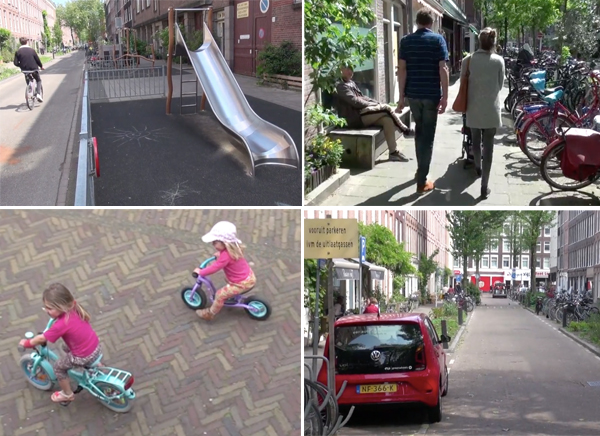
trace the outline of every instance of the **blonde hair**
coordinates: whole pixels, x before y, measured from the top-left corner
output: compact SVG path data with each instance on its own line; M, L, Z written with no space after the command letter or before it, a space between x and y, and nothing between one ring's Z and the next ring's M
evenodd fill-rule
M48 286L48 288L43 291L43 300L46 305L56 310L66 314L65 320L68 321L69 313L73 310L75 310L81 319L87 322L89 322L91 318L90 314L78 303L76 303L72 294L63 284L55 283Z
M222 242L224 245L228 253L233 260L237 260L241 258L244 258L243 251L245 248L245 246L237 243Z

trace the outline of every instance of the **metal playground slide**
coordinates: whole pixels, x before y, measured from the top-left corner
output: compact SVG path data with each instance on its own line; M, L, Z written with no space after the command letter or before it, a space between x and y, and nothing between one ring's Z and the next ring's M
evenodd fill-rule
M299 164L299 156L294 142L288 133L282 129L262 119L253 111L206 25L204 22L204 41L200 48L194 51L188 48L177 25L175 31L176 44L184 47L187 53L207 99L215 115L221 124L232 134L241 140L249 152L251 160L251 174L254 175L254 168L261 165L281 165L297 168Z

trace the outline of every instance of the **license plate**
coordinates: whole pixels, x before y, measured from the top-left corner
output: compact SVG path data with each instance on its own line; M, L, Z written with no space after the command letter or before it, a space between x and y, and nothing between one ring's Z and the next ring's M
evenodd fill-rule
M375 385L361 385L357 386L357 393L362 394L367 393L384 393L397 392L397 384L377 384Z

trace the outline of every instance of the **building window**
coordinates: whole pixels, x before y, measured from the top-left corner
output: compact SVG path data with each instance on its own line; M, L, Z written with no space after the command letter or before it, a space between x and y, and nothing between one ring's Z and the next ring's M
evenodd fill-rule
M458 258L454 258L453 262L454 268L459 268L460 266L459 260Z
M528 256L522 256L521 260L521 264L522 268L529 268L529 260Z
M551 231L549 227L545 227L544 230L544 236L549 236L551 235Z
M543 269L549 269L549 267L550 259L548 258L544 258L543 261Z
M158 0L155 0L154 3L154 11L157 11L158 5Z
M502 264L503 268L510 268L510 256L503 256L502 260Z
M481 260L481 267L484 268L489 268L489 260L488 256L483 256Z
M136 9L137 13L140 13L140 1L142 0L137 0L136 3Z
M509 240L505 239L503 241L503 252L509 252L511 251L510 242Z
M150 6L150 0L146 0L146 7L149 8Z
M492 255L491 257L490 255L491 264L491 268L498 268L498 257L494 255Z
M496 239L492 239L490 245L490 251L493 252L498 252L498 240Z
M539 257L537 257L536 260L536 268L540 268L541 266L541 261Z
M536 253L541 253L541 243L539 240L536 245Z
M549 253L550 251L550 243L549 241L545 241L544 244L544 251L545 253Z

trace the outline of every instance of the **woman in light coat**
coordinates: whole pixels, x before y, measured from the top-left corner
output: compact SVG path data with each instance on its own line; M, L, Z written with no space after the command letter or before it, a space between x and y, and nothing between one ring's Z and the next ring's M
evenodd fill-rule
M468 93L466 119L466 125L471 129L473 142L473 153L477 174L481 179L481 199L487 199L490 193L488 185L491 169L493 155L494 139L497 129L502 126L500 101L499 94L503 87L505 75L505 67L503 58L493 52L496 45L496 30L488 27L482 30L479 36L480 49L462 61L461 80L467 75L467 68L469 72L468 83Z

